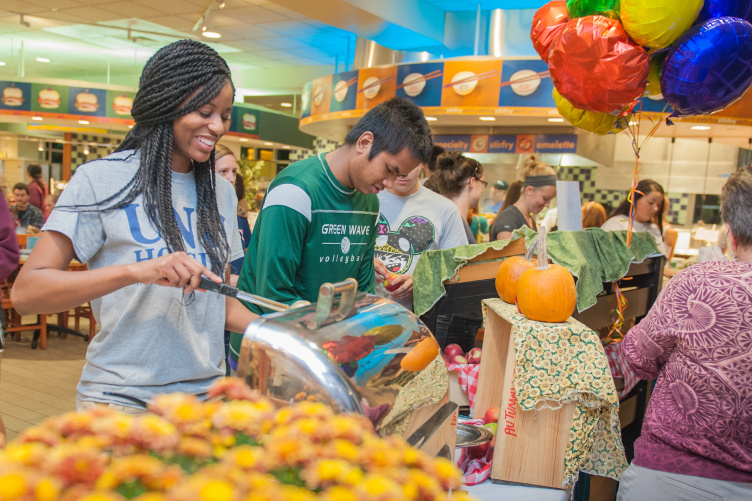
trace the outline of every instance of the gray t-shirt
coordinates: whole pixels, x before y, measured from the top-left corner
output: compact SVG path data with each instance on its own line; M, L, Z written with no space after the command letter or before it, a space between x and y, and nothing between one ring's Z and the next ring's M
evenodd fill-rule
M397 196L382 190L378 195L380 206L380 213L377 225L377 236L375 250L375 257L381 260L390 272L401 274L412 274L420 256L427 250L446 249L468 244L461 216L457 207L452 201L422 186L416 193L406 196ZM407 308L412 310L412 296L398 301ZM376 293L390 298L390 293L379 285L376 289Z
M496 241L498 233L503 232L511 232L524 226L528 226L524 216L516 206L510 205L502 212L497 216L492 225L490 232L490 241ZM537 227L533 218L533 230L537 230Z
M86 361L77 390L82 401L109 402L133 406L134 402L106 394L112 392L127 395L147 402L156 394L177 391L198 394L205 392L213 380L224 375L224 348L225 298L215 293L197 292L192 296L184 296L181 289L155 285L133 284L91 302L93 313L101 329L88 346ZM132 178L139 166L140 153L128 150L80 166L64 191L43 229L62 233L71 240L77 257L91 269L120 264L128 264L158 257L167 253L166 243L151 225L143 208L142 195L137 196L129 206L113 211L85 211L65 210L65 206L90 204L116 193ZM210 268L210 264L199 239L196 214L197 198L194 173L179 173L172 171L172 201L187 253ZM228 262L242 256L236 213L237 197L230 183L217 179L217 202L231 250Z

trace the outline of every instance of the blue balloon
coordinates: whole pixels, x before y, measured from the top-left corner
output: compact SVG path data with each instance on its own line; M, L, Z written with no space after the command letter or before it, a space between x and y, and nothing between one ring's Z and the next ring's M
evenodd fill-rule
M723 109L741 97L752 84L752 24L739 18L723 17L712 19L691 28L678 40L673 44L663 65L660 82L663 96L674 110L674 116L706 115Z
M748 0L706 0L698 16L697 21L700 24L709 19L723 17L737 17L752 22L752 3Z

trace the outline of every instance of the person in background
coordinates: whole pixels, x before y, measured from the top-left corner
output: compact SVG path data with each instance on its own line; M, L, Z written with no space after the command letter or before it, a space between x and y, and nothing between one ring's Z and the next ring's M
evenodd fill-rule
M583 229L594 227L599 229L607 219L606 211L602 204L592 201L582 205L582 225Z
M536 155L531 155L525 162L523 167L521 191L518 199L498 214L491 228L490 234L491 240L502 240L511 238L513 231L522 227L527 226L534 230L538 230L534 218L542 209L549 206L550 202L556 195L556 182L557 178L556 171L550 165L537 161Z
M522 192L523 182L520 180L514 180L510 185L505 196L504 201L499 210L499 213L503 212L507 207L516 203L520 196Z
M501 180L497 180L491 187L489 198L485 200L483 207L483 211L487 213L498 213L504 201L509 185L506 181Z
M17 269L19 265L19 248L15 230L15 225L4 195L0 192L0 282L4 281L7 277ZM6 443L6 430L0 414L0 448L4 447ZM4 347L4 326L0 322L0 363L2 358L2 354Z
M653 237L660 252L667 256L670 252L663 240L663 231L664 191L661 185L650 179L643 179L637 185L634 192L634 204L632 232L649 232ZM609 219L600 227L606 231L612 231L627 230L629 224L630 200L626 197L613 212Z
M425 163L422 168L423 178L421 181L422 184L426 183L436 172L437 168L437 158L446 151L443 147L437 145L433 145L431 156L428 162Z
M27 232L31 233L38 232L42 227L44 223L44 217L41 209L29 203L29 195L30 191L28 185L20 182L14 185L13 190L15 204L11 206L11 210L16 216L20 227L25 228Z
M721 211L724 224L728 227L730 244L737 254L738 261L702 261L683 270L668 282L645 318L628 332L623 342L624 354L628 363L641 379L657 379L643 422L641 435L635 443L635 458L621 478L618 495L618 501L727 500L752 500L752 402L749 377L752 370L752 240L752 167L748 165L733 173L721 190Z
M42 177L42 166L35 164L30 164L27 168L27 177L30 181L28 185L29 193L29 204L34 206L43 211L44 209L44 201L49 192L48 188Z
M77 409L105 406L130 414L143 413L148 402L157 394L178 392L202 395L216 379L225 376L223 329L241 332L257 317L235 299L208 292L196 292L203 276L219 284L229 273L229 262L242 256L233 186L215 177L213 152L216 144L229 129L235 91L227 63L209 46L193 40L181 40L162 47L145 63L131 112L135 123L114 154L79 166L45 225L43 234L19 273L10 295L15 309L23 315L66 311L89 301L100 331L88 345L85 365L77 389ZM74 257L89 266L87 271L66 271Z
M487 218L479 214L478 205L470 209L467 220L472 234L476 237L476 241L481 242L483 239L483 235L488 235L490 227Z
M484 189L488 184L484 179L483 167L477 160L466 157L459 152L447 152L438 157L437 165L436 182L441 194L453 201L458 208L463 220L463 224L469 245L477 242L467 221L471 207L477 206Z
M231 183L237 194L237 187L236 182L238 166L236 158L233 153L227 146L217 143L215 147L214 157L215 161L215 171L217 175ZM251 232L247 218L247 212L241 208L240 204L237 204L237 222L244 254L250 242ZM230 285L235 286L243 264L244 256L235 260L230 263Z
M50 214L54 208L60 196L57 192L56 194L51 194L46 196L45 199L43 213L44 222L46 222Z
M252 234L251 240L238 284L241 290L287 304L303 300L313 302L317 300L320 286L327 282L336 283L351 277L357 280L359 291L373 292L375 283L374 254L379 207L378 193L393 186L396 179L406 177L421 164L429 161L432 149L431 131L421 109L410 100L397 97L379 104L367 112L346 135L344 147L288 165L270 184ZM242 340L241 331L234 331L231 340L231 358L236 362ZM255 305L245 303L248 308L258 314L266 311Z
M238 167L237 161L233 153L227 146L217 143L215 146L214 156L215 164L215 174L231 183L235 189L237 194L237 186L236 182L238 175L237 173ZM232 287L236 286L243 263L245 254L250 240L251 232L247 218L247 214L238 203L237 208L237 223L244 255L230 262L230 274L229 283ZM228 357L231 332L225 329L225 359L227 362L225 370L225 375L230 377L232 365Z
M379 193L380 213L377 225L377 236L375 246L375 279L377 284L382 284L390 273L398 274L393 284L399 286L391 295L393 299L412 311L412 274L421 255L428 250L445 249L467 244L461 216L456 205L446 198L422 186L419 182L420 167L416 167L405 177L398 177L391 187ZM387 297L390 293L379 285L376 289L377 294Z
M245 194L246 194L245 189L244 179L240 173L236 173L235 182L235 186L236 194L238 198L238 204L239 208L243 210L247 214L250 210Z

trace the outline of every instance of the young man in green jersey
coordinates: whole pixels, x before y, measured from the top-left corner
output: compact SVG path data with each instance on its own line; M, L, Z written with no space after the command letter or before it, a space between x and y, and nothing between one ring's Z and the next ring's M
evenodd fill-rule
M420 164L428 161L433 149L430 129L420 108L410 100L394 98L371 109L347 134L344 147L290 164L270 184L254 229L237 285L239 289L287 304L300 300L316 302L320 285L326 282L334 283L352 277L358 281L360 291L373 292L375 278L374 265L374 251L379 204L376 194L392 185L397 178L406 176ZM242 335L233 333L231 340L231 364L237 361ZM245 303L248 308L259 314L268 312L257 306Z

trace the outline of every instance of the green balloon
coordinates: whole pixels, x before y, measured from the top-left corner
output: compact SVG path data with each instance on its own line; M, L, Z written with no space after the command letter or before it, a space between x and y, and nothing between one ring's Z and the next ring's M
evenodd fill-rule
M615 19L619 19L620 0L566 0L566 6L571 18L575 18L593 15L600 15Z

